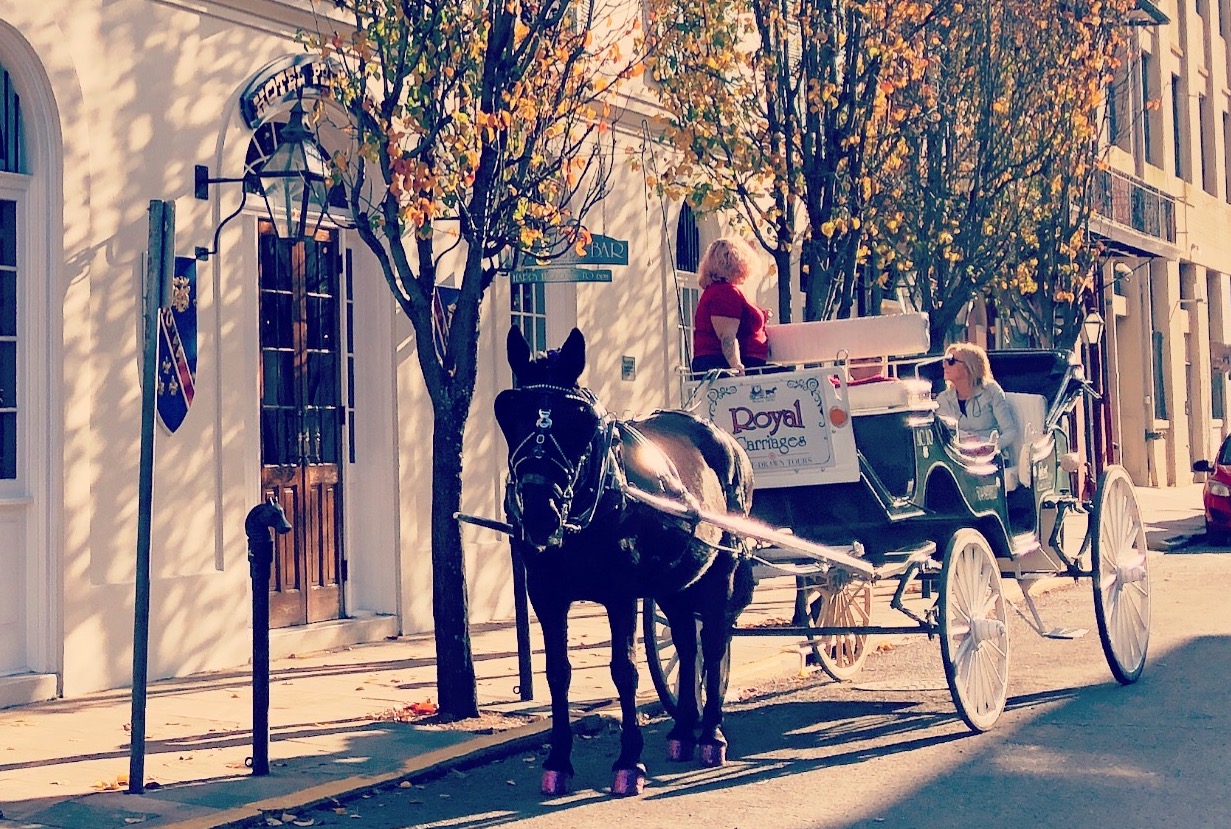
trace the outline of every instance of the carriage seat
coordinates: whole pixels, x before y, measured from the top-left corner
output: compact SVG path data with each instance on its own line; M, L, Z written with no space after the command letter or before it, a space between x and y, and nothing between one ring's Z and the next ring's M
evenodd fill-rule
M1050 436L1044 433L1048 405L1045 397L1039 394L1015 392L1006 392L1006 398L1014 412L1021 436L1020 446L1010 449L1017 454L1010 456L1016 458L1016 477L1024 486L1031 486L1032 457L1050 450ZM1008 469L1006 469L1006 486L1009 479ZM1007 487L1011 492L1013 487Z
M807 322L766 325L766 331L770 350L769 361L780 364L824 363L865 358L911 357L926 353L930 346L928 316L922 312Z
M849 407L852 415L905 407L912 402L912 388L902 380L886 375L889 357L908 357L926 353L930 345L927 314L909 313L767 326L771 362L778 364L845 363L851 377L847 384ZM872 376L859 376L862 371L872 371Z
M900 379L883 376L877 376L850 381L847 385L849 407L852 415L905 406L910 402L909 390L906 382Z

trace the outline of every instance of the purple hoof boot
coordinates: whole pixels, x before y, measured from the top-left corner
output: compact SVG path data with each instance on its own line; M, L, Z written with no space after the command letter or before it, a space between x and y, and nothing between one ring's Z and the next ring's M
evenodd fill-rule
M672 762L690 762L694 757L695 744L677 739L668 739L667 744L667 759Z
M724 765L726 761L726 746L720 744L706 743L701 745L701 753L700 760L702 765L706 767L718 767Z
M614 773L611 791L613 795L622 797L640 795L644 789L646 777L645 773L639 769L619 769Z
M564 772L549 770L544 770L541 781L541 794L549 796L561 796L569 793L571 789L571 775Z

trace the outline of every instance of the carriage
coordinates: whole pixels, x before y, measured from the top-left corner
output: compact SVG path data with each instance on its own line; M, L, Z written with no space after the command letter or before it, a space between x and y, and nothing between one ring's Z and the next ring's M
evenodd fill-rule
M1085 630L1046 628L1030 593L1043 578L1059 576L1090 580L1101 647L1116 681L1135 682L1144 668L1149 632L1149 580L1145 534L1130 478L1122 468L1111 465L1100 474L1092 497L1083 498L1077 485L1088 461L1073 451L1074 412L1083 396L1094 394L1073 354L1063 350L990 351L991 367L1016 413L1024 437L1007 452L957 431L956 424L938 415L931 394L941 386L940 357L923 357L929 347L926 315L905 315L770 326L772 373L693 379L692 395L702 414L740 441L755 466L754 527L735 521L730 527L754 543L755 577L793 577L797 596L791 624L734 629L734 635L781 635L803 641L807 655L835 680L849 680L860 670L875 635L916 633L938 638L947 683L959 715L975 732L992 728L1006 704L1009 651L1007 613L1016 610L1040 636L1074 638ZM678 700L679 662L675 638L651 598L643 604L643 631L651 675L662 702L673 713ZM1007 578L1019 584L1025 611L1007 599L1001 586ZM891 590L890 612L874 613L873 601Z
M1009 642L1004 578L1016 579L1030 615L1018 610L1042 636L1073 637L1076 630L1047 630L1030 594L1039 579L1055 575L1090 580L1103 651L1118 682L1134 683L1144 666L1149 630L1149 582L1145 536L1130 480L1119 466L1103 470L1092 498L1084 499L1075 484L1086 464L1072 449L1073 413L1083 394L1093 394L1077 362L1065 351L992 352L993 371L1015 407L1024 437L1006 458L995 445L969 438L938 414L931 393L940 380L940 358L927 358L928 328L924 314L774 326L769 334L774 370L742 377L708 375L694 386L700 415L672 409L629 421L609 416L594 393L578 384L586 363L584 336L577 329L553 352L533 354L518 328L509 332L508 355L516 386L497 395L494 412L510 452L503 521L458 514L459 519L505 532L526 576L527 593L543 628L552 710L551 750L544 763L542 792L550 797L568 791L572 780L567 617L572 602L588 599L606 606L612 634L612 672L622 712L621 752L613 765L612 793L640 793L647 777L636 711L637 670L634 663L638 599L651 679L676 724L667 735L667 759L719 765L727 758L721 711L733 634L802 636L822 668L839 680L855 675L868 652L869 636L911 632L939 638L947 682L960 717L976 732L992 728L1006 704ZM761 580L778 575L793 579L797 597L791 624L742 630L736 623ZM873 624L873 588L895 586L888 606L900 624ZM1084 539L1075 546L1066 531L1069 518L1086 520ZM924 602L904 599L913 587Z

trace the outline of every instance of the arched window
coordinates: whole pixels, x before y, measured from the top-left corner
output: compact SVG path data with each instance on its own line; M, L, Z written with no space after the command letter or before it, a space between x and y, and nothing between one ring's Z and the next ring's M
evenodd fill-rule
M14 173L25 173L24 129L22 123L20 103L19 97L14 89L8 72L0 68L0 140L0 171Z
M278 147L281 132L286 125L286 120L270 120L262 124L254 130L246 155L245 164L245 175L250 177L245 181L244 186L250 194L259 193L259 187L251 175L259 173L267 160ZM330 191L328 200L331 219L337 220L335 207L345 210L348 206L344 185L338 181ZM327 160L331 154L317 141L317 148Z
M19 386L21 359L21 339L25 334L19 309L22 298L19 292L19 265L17 253L19 248L18 201L0 191L0 480L15 480L19 474L19 414L23 403ZM25 173L24 138L19 95L15 92L8 72L0 68L0 173Z

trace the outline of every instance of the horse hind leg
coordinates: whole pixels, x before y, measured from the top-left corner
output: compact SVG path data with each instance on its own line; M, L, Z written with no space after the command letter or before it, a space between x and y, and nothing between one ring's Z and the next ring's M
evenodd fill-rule
M725 765L728 743L722 730L723 714L723 664L731 641L730 626L726 622L726 608L720 608L720 612L707 613L704 619L700 636L704 669L705 694L704 707L701 719L699 743L701 765L708 767L715 767Z
M636 697L638 682L638 672L635 661L635 635L637 602L632 600L607 607L612 639L611 673L620 703L622 723L619 756L613 765L612 794L616 796L640 795L644 789L647 771L641 760L644 742L637 716Z

